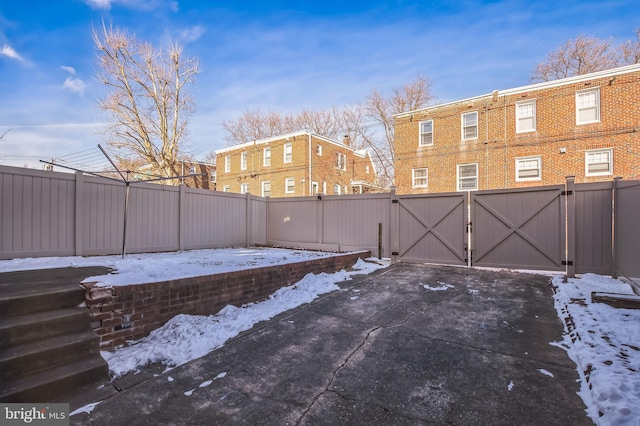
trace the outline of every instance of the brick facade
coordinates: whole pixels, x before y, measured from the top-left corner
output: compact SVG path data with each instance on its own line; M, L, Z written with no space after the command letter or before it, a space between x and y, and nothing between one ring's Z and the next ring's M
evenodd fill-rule
M357 151L347 145L307 132L299 132L277 137L255 141L216 151L217 177L217 190L241 193L247 191L255 195L277 197L305 196L321 193L327 194L360 192L360 188L366 188L363 192L375 185L377 178L376 172L370 157L366 151ZM291 150L285 153L285 145ZM339 165L338 154L341 158Z
M458 180L459 165L470 165L460 171L476 171L476 189L481 190L560 184L564 183L566 176L575 176L575 183L608 181L618 176L628 179L640 179L640 106L640 64L605 71L512 89L401 114L395 116L395 167L397 193L453 192L460 189L462 182ZM477 137L473 137L472 125L466 140L463 136L463 113L476 123ZM424 121L427 138L431 129L432 143L419 145L420 127ZM593 164L606 159L611 160L609 164ZM473 176L466 179L462 181L473 184ZM578 114L583 123L578 123Z
M101 349L111 349L132 340L140 339L161 326L177 314L211 315L228 305L242 306L244 304L263 300L278 289L295 283L309 273L333 273L353 266L359 258L365 259L370 257L370 252L362 251L300 262L250 269L207 276L195 277L139 285L108 287L97 287L90 284L82 284L86 288L85 299L90 312L93 329L99 337Z

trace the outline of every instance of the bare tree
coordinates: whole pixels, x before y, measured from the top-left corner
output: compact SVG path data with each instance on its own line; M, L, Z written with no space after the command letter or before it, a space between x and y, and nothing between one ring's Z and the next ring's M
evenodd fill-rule
M531 81L536 82L549 81L613 68L619 65L619 49L615 48L611 39L602 40L596 37L581 34L574 40L569 40L555 50L549 53L544 61L538 64L532 74Z
M227 133L226 140L230 146L301 130L307 130L320 135L340 141L344 136L348 136L351 147L358 149L368 148L371 155L378 168L379 176L383 185L393 184L394 174L394 131L393 114L410 111L426 106L433 99L430 81L419 74L415 79L402 87L394 90L391 96L387 98L378 90L373 90L369 96L361 103L346 107L322 111L312 111L304 110L298 114L283 116L271 111L265 113L260 110L246 111L239 119L223 121L223 126Z
M187 83L192 83L199 70L197 59L183 57L183 49L174 43L166 50L157 50L151 44L137 40L135 36L117 28L107 28L104 23L99 30L93 29L93 39L98 52L98 79L107 89L108 93L99 103L100 107L112 117L106 132L109 145L116 148L125 156L133 156L135 162L139 161L151 167L153 171L167 177L178 175L180 170L178 166L189 116L194 110L193 102L186 89Z
M631 65L635 64L640 63L640 28L637 28L635 31L636 40L628 40L621 45L620 48L621 62L625 65Z

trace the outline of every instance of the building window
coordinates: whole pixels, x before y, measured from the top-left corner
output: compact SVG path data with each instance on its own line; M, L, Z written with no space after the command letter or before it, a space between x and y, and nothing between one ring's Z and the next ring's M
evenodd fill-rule
M600 112L599 89L591 89L589 90L584 90L576 93L576 124L586 124L600 121Z
M469 113L462 114L462 140L478 139L478 112L471 112Z
M586 151L585 156L585 172L586 176L593 176L610 175L613 173L612 154L612 149L603 149L601 150Z
M318 194L319 186L318 182L312 181L312 195Z
M516 181L528 181L541 180L541 156L536 156L534 157L528 157L516 158L516 165L515 163L516 171Z
M433 145L433 120L428 120L419 123L420 127L420 138L419 145L422 146Z
M231 170L231 159L230 155L226 155L228 156L225 156L225 173L229 173Z
M247 159L248 157L247 152L242 152L241 155L241 170L246 170L247 168Z
M322 156L322 146L320 145L316 145L316 155L321 156Z
M293 178L287 178L285 181L285 192L289 194L295 192L295 179Z
M368 165L366 165L365 170L366 174L369 174L370 172L370 166Z
M336 168L340 170L346 171L346 154L341 153L337 153L336 156Z
M222 189L224 193L225 192L230 192L230 186L228 185L224 185Z
M271 182L269 181L266 181L262 182L262 196L265 197L270 197L271 195Z
M412 187L417 188L423 187L424 188L428 186L428 168L419 168L412 170Z
M457 166L457 190L460 191L478 190L478 166L476 162L472 164L463 164Z
M536 101L535 100L531 101L516 102L516 132L521 133L535 131L536 129Z
M196 166L190 166L190 174L192 175L196 174L197 171Z
M271 148L264 148L263 153L263 166L267 167L271 165Z
M215 183L216 181L216 171L210 171L209 177L210 175L210 181L211 183Z
M334 184L334 188L333 193L336 195L340 195L341 193L341 186L338 184Z
M288 163L292 162L292 144L290 143L288 143L284 145L284 163Z
M247 183L242 183L241 186L241 194L245 194L249 192L249 184Z

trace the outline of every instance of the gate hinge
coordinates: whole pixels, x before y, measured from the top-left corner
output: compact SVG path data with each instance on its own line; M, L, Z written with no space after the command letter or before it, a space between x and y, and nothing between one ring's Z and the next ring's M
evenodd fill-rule
M466 226L466 233L472 233L472 222L468 222Z
M567 191L562 191L561 194L563 196L569 195L573 195L573 191L571 190Z
M396 204L394 203L399 203L399 200L398 199L394 199L393 198L392 203Z
M573 261L569 261L563 260L562 263L563 267L564 266L568 265L571 266L575 263Z
M399 253L394 251L393 253L392 251L392 255L394 256L398 256L399 254Z

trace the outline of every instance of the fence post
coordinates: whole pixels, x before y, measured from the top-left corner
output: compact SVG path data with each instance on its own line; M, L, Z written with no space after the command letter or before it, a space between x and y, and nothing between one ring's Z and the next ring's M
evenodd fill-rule
M576 266L574 262L575 256L575 230L576 232L575 223L576 206L575 199L575 176L568 176L566 179L565 195L566 215L566 219L565 223L566 227L566 248L565 252L566 256L565 260L566 270L566 274L568 278L574 278Z
M178 222L178 241L179 251L185 250L185 229L187 217L186 211L186 195L185 188L186 188L184 184L179 184L179 191Z
M612 210L611 219L611 253L612 267L611 274L612 278L617 278L616 250L615 249L616 241L615 237L616 207L616 201L618 182L622 177L614 177L612 188Z
M246 199L246 245L247 247L251 246L252 242L252 218L253 220L252 213L252 209L251 194L247 191L245 201Z
M399 200L397 195L395 186L392 186L390 193L391 208L390 213L390 224L389 229L390 235L391 253L391 257L392 263L396 263L399 255L399 237L400 233L399 226Z
M324 228L323 230L324 222L323 213L324 209L323 202L323 195L319 194L317 196L318 203L317 204L317 232L318 232L317 236L317 240L318 244L323 244L323 238Z
M75 175L75 256L83 256L83 234L82 232L84 219L83 212L85 211L83 194L84 190L84 176L81 171L77 171Z

